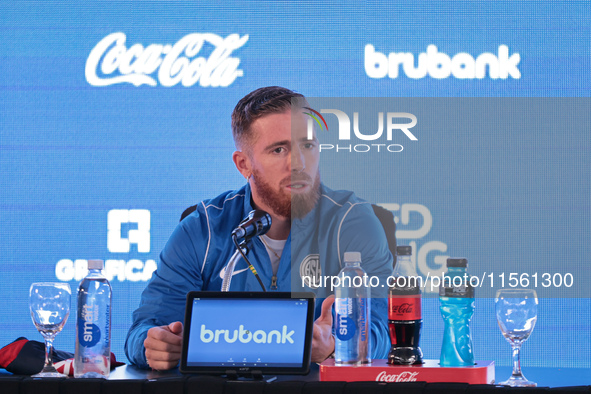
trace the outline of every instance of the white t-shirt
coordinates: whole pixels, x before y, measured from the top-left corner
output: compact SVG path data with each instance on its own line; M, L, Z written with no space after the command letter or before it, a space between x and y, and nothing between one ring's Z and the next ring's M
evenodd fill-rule
M285 245L287 240L277 240L269 238L267 235L262 235L261 237L268 253L272 265L273 275L276 276L277 274L278 268L281 256Z

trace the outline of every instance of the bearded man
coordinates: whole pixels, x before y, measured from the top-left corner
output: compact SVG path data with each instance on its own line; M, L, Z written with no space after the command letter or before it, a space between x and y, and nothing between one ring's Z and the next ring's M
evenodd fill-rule
M250 211L260 208L271 215L272 225L266 234L252 239L249 257L265 287L271 291L311 290L318 294L312 348L312 362L322 362L334 352L333 320L331 311L334 298L328 297L329 291L314 280L301 281L302 272L313 272L317 275L334 276L341 270L344 253L350 251L361 252L364 268L368 275L378 276L383 284L391 272L393 258L389 250L384 232L370 205L347 191L333 191L321 184L319 169L319 145L316 136L308 139L306 101L302 95L281 87L265 87L251 92L238 102L232 114L232 129L236 149L232 157L237 169L248 181L240 190L226 192L215 198L198 203L195 211L181 221L161 253L159 266L142 295L140 306L133 314L134 321L126 339L125 348L128 359L136 365L161 370L174 368L180 360L182 344L182 322L187 292L199 290L220 290L226 266L235 249L230 234ZM385 290L372 288L371 342L373 358L385 358L389 349ZM260 284L242 259L235 268L230 291L261 291Z

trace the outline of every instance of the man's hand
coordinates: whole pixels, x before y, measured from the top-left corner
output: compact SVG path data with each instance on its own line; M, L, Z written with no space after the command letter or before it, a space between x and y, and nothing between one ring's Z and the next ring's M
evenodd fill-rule
M334 302L334 295L332 295L325 299L322 304L321 315L314 323L313 331L312 348L311 361L319 363L325 360L334 352L335 346L334 338L332 334L332 329L333 321L331 309Z
M183 324L177 321L164 326L154 327L148 330L147 338L144 342L145 354L148 364L152 369L159 370L167 370L175 367L178 363L181 356L182 342Z

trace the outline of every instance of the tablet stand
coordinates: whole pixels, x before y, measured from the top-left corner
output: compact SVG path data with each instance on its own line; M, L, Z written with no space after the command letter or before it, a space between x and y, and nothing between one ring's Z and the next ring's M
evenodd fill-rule
M226 376L229 380L249 380L260 381L265 380L262 371L258 370L252 370L245 374L238 374L238 371L234 370L228 370L224 372ZM276 380L276 377L271 377L266 381L272 381Z

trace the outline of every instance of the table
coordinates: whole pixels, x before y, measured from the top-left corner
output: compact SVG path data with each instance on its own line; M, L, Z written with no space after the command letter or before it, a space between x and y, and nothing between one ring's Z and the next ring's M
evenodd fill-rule
M340 382L318 382L318 367L314 365L310 374L303 376L279 376L272 382L244 380L230 381L222 377L208 376L186 376L175 370L160 372L139 369L133 366L125 365L115 369L108 380L96 379L33 379L23 376L16 376L6 373L0 373L0 394L7 394L108 394L172 394L177 393L190 394L194 393L229 394L289 394L374 393L424 393L428 394L449 393L483 394L493 392L512 392L545 393L554 392L591 393L591 369L535 368L525 367L523 370L528 379L538 382L540 387L532 389L517 389L487 385L471 385L460 383L425 383L421 382L403 383L355 382L350 383ZM511 372L510 367L497 367L495 373L498 380L507 378Z

